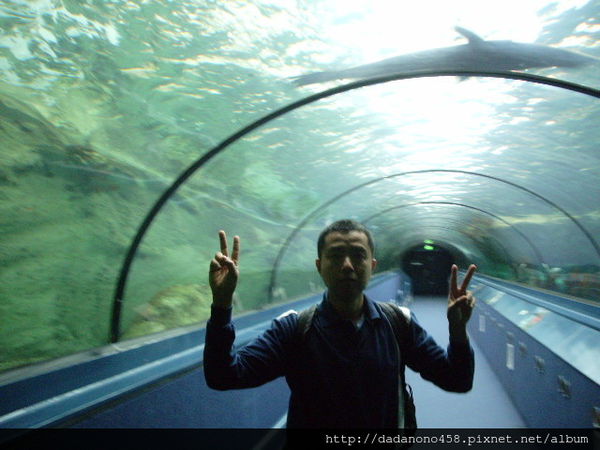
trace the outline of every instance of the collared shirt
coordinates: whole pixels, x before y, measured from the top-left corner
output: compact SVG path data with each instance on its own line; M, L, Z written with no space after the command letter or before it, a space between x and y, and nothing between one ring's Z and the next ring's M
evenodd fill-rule
M411 342L406 353L400 356L397 351L393 329L378 304L365 296L364 322L359 329L349 320L342 319L327 300L326 295L318 306L310 328L302 340L298 332L298 314L290 314L274 320L270 328L252 342L236 352L231 352L235 334L230 311L214 307L207 327L204 358L205 379L210 387L222 390L255 387L281 376L285 377L291 391L288 419L288 428L396 428L398 423L398 396L399 359L426 379L447 390L463 393L471 389L474 370L473 352L469 344L450 342L447 350L437 345L431 336L421 327L413 313L408 335Z

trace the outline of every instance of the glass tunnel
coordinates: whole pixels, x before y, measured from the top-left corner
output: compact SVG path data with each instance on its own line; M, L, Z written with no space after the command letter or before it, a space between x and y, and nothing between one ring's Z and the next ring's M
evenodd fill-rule
M317 236L326 225L340 218L357 219L374 232L379 273L401 270L410 277L414 296L445 295L450 264L477 264L478 275L535 293L560 296L562 309L580 311L597 322L600 303L600 63L600 1L473 2L440 2L434 15L428 5L396 6L394 2L280 1L24 1L9 1L0 6L0 142L0 377L11 381L28 369L89 353L110 344L159 339L162 334L203 327L210 313L209 262L218 248L218 230L241 236L240 279L233 307L239 317L323 292L324 287L315 266ZM508 299L485 301L526 331L533 313L541 322L530 333L599 384L598 360L579 358L581 352L598 356L599 329L589 326L561 325L561 316ZM405 54L397 69L386 64L344 73L344 69ZM472 54L491 42L495 46L480 65ZM301 75L323 72L330 77L314 81ZM580 339L562 347L566 334Z

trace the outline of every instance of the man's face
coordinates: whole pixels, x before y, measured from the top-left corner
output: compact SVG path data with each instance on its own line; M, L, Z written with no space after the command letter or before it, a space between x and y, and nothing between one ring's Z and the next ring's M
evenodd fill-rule
M326 235L322 251L321 258L316 260L316 266L329 291L337 295L353 295L361 293L366 287L377 262L374 258L368 244L368 238L363 232L354 230L347 233L333 232Z

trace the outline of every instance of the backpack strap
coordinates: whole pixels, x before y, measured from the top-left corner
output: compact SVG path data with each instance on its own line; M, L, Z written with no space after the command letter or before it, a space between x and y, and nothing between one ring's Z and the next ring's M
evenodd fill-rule
M393 329L396 340L400 349L405 349L409 339L409 331L411 320L410 310L406 307L402 307L390 302L379 302L384 314L388 319Z
M396 339L397 348L399 352L399 372L401 381L400 392L400 420L399 427L404 429L407 436L414 436L417 426L415 405L411 386L405 382L405 364L402 358L402 353L406 354L410 340L410 335L409 331L411 322L410 310L406 307L402 307L390 302L379 302L381 308L391 325Z
M316 309L318 305L315 304L299 313L298 324L296 331L298 339L300 342L304 341L306 335L311 326Z

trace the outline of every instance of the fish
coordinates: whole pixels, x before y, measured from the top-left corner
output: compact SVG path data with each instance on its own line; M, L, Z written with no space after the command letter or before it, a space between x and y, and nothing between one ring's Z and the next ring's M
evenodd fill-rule
M486 40L469 30L458 26L454 29L468 40L466 44L426 50L389 58L373 63L335 71L324 71L292 77L292 82L299 86L344 79L360 79L429 70L450 71L520 71L531 68L565 67L573 68L599 62L600 59L573 51L537 44L515 42L508 40Z

